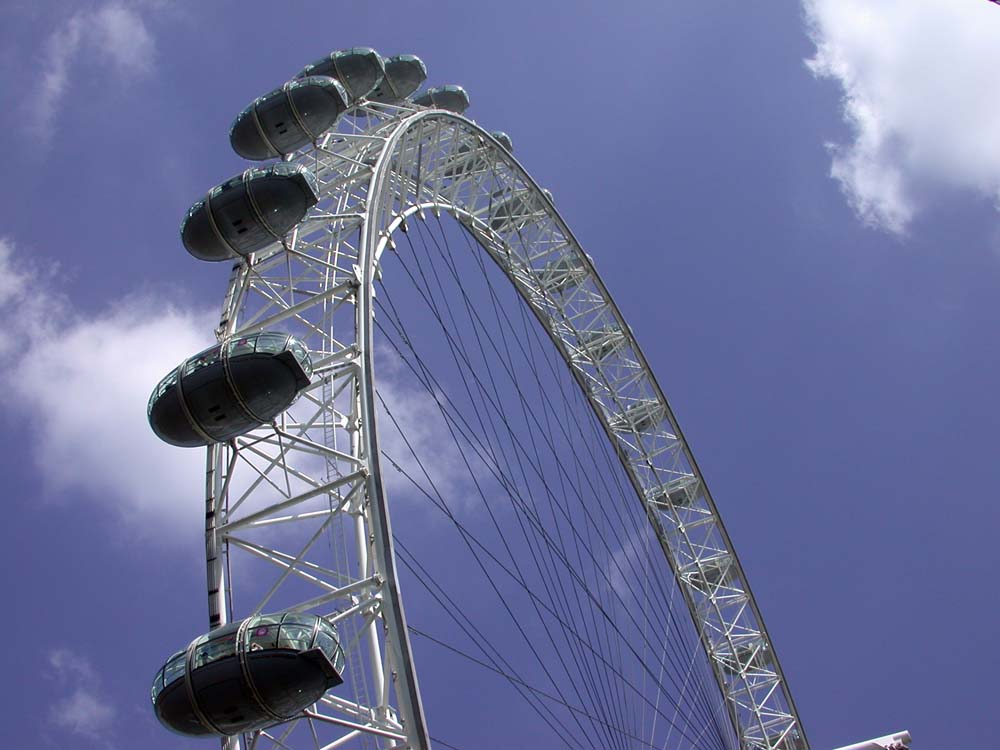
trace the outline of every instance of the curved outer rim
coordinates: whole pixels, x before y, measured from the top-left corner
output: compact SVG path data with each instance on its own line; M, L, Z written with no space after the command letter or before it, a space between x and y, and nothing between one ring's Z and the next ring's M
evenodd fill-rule
M527 297L523 279L516 279L498 262L532 310L572 372L614 446L669 562L711 666L734 730L743 748L777 748L783 741L765 725L762 715L783 727L781 738L797 731L796 750L809 747L773 646L767 634L756 603L697 464L672 412L628 326L590 261L550 200L509 152L472 121L448 111L418 108L411 104L386 107L377 113L389 113L375 127L352 136L368 144L378 143L374 162L343 157L357 167L372 170L363 177L366 191L363 204L343 214L339 209L312 218L308 217L291 233L291 243L274 244L268 249L235 260L217 334L222 337L235 331L253 267L293 251L300 231L310 231L330 220L347 220L360 229L357 265L346 277L336 277L322 298L348 294L339 290L353 288L354 345L358 416L364 424L364 441L353 454L362 464L339 481L338 486L363 480L368 497L371 560L385 577L377 575L388 656L391 657L399 717L404 721L408 748L430 748L396 576L395 556L379 463L374 363L373 361L372 284L379 273L379 257L386 246L392 243L391 234L407 216L427 208L452 212L463 223L486 253L496 262L487 244L493 243L509 252L511 247L489 228L489 215L474 203L464 208L436 192L434 202L421 202L421 174L415 175L416 188L402 197L400 213L393 212L390 176L401 144L412 148L411 155L421 161L427 140L437 140L445 127L451 136L473 139L473 148L489 148L497 165L503 164L565 240L560 247L577 256L586 272L587 279L623 335L624 340L648 388L642 396L645 401L652 393L691 472L669 474L692 476L701 483L703 500L718 538L711 540L710 548L732 555L742 603L736 618L725 619L719 601L704 592L703 608L710 603L715 614L699 617L691 585L678 576L678 561L668 543L667 525L681 524L671 532L675 543L687 543L689 554L700 544L693 546L673 505L670 513L653 505L651 487L662 488L665 482L641 482L635 471L635 455L630 468L620 426L617 439L610 421L624 412L623 402L602 371L606 389L613 403L603 408L596 394L585 386L584 376L572 363L569 347L580 343L563 340L553 326L561 321L547 316ZM755 688L741 672L742 686L729 691L718 658L713 658L707 629L720 623L727 626L724 640L732 655L735 637L727 630L747 609L752 617L748 630L771 648L773 675L766 684L766 698L756 700ZM205 520L210 628L226 623L227 574L224 575L220 544L224 539L215 520L235 464L236 454L226 463L221 448L215 443L207 449ZM307 167L314 165L312 150L334 154L327 150L324 138L292 159ZM416 139L403 140L429 122L437 128L434 137L424 136L418 149ZM691 555L687 562L687 573L693 565L703 572L704 556ZM328 197L352 183L334 182L322 193ZM371 727L364 731L402 740L399 734ZM298 303L270 321L282 320L304 306ZM757 720L742 723L737 718L736 701L745 717L751 713ZM565 323L561 325L575 335L586 330ZM263 324L251 322L241 333L260 329ZM360 725L334 720L333 723L355 729ZM224 747L234 748L238 743L224 742ZM778 693L777 704L767 703Z
M380 476L378 427L374 393L375 385L372 314L372 299L378 260L394 229L404 217L396 217L392 226L380 227L377 220L383 209L383 203L392 204L386 180L391 171L391 161L403 137L424 120L434 118L452 120L477 133L495 149L497 157L514 169L567 238L579 251L590 277L619 324L681 443L684 454L702 485L705 499L736 570L761 634L770 648L773 664L803 743L808 747L804 730L771 639L729 536L702 474L664 394L631 330L590 260L549 199L520 163L487 132L468 119L448 111L431 109L418 112L403 119L388 139L379 156L370 182L368 195L373 196L368 207L360 250L360 257L363 274L358 292L357 318L363 370L361 412L369 427L366 431L368 455L372 472L369 489L373 508L377 508L379 520L386 532L390 531L389 517ZM564 343L552 329L551 322L524 298L564 359L613 444L655 530L666 558L676 576L676 562L666 542L662 526L654 511L644 499L641 486L628 465L605 415L583 385L580 374L571 364ZM712 656L688 586L680 585L685 601L726 703L733 727L742 744L744 732L738 720L719 663ZM402 663L412 669L408 633L395 581L395 562L390 533L386 533L387 544L381 552L387 571L391 570L392 615L401 634ZM421 728L426 728L415 675L404 686L416 706ZM459 206L440 203L440 208L458 213L465 211ZM407 213L418 211L420 206L411 206ZM522 288L515 283L515 287L524 297Z

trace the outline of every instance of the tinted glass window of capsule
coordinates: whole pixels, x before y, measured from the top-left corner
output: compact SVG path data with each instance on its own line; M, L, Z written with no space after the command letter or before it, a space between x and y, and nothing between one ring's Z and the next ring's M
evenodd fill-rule
M280 332L262 332L234 339L228 345L228 353L230 357L260 353L279 354L287 349L294 356L308 378L312 376L312 364L311 359L304 345L296 338ZM206 350L170 371L159 383L149 399L147 407L147 415L151 414L154 403L165 394L167 390L176 384L179 373L183 372L185 376L219 361L223 347L219 345Z
M340 673L345 668L345 656L334 627L318 616L298 613L286 613L271 615L258 615L250 619L246 626L243 651L247 652L280 649L302 652L318 647ZM192 660L192 670L221 659L236 655L239 623L214 630L196 639ZM153 704L163 689L184 676L186 668L188 650L182 650L173 655L159 671L154 679L151 692Z

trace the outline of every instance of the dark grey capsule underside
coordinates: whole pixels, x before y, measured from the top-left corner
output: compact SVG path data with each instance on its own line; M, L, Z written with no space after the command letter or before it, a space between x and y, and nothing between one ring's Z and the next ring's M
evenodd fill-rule
M149 420L154 432L167 443L182 447L198 447L235 438L271 420L291 405L303 387L308 384L308 376L290 351L275 353L256 353L228 358L228 374L225 361L220 357L216 362L179 377L176 384L168 388L151 406Z
M340 84L330 77L312 76L293 82L260 98L238 116L230 131L230 139L233 149L242 157L253 160L263 160L292 153L313 140L332 126L347 107L346 94Z
M223 261L239 255L244 256L262 249L284 235L303 219L309 208L317 203L318 197L307 179L302 174L277 174L263 173L247 181L231 180L220 190L193 207L182 228L182 241L188 251L196 258L211 261Z
M338 51L309 65L298 76L328 76L340 81L352 101L356 101L366 96L380 84L385 72L383 62L377 52L370 48L353 48L349 50Z
M401 55L384 59L385 75L382 81L368 97L371 101L381 103L393 103L403 100L417 90L427 77L425 66L419 58L411 55Z
M209 725L203 723L192 705L183 679L178 679L166 687L157 697L155 708L158 719L169 729L186 736L235 735L280 722L261 706L248 685L238 655L233 655L199 667L191 671L191 682L199 709L209 721ZM318 648L303 652L281 649L254 651L245 654L247 667L259 696L271 711L281 717L290 718L319 699L328 689L341 683L342 679L324 653Z

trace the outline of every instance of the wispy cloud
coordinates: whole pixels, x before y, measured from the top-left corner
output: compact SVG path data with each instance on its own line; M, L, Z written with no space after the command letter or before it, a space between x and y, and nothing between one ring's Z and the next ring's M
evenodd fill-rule
M138 11L121 4L110 3L97 9L90 18L91 40L96 48L117 66L120 73L126 76L139 75L150 72L153 68L155 53L155 41L145 21Z
M44 140L48 139L60 103L67 89L70 64L78 53L83 33L83 23L79 16L73 16L51 34L43 46L43 54L48 63L37 92L28 103L28 118L29 128L33 135Z
M87 11L79 11L68 17L50 33L42 47L43 72L41 84L27 102L27 127L30 135L43 144L51 139L62 102L72 83L79 75L79 70L88 57L110 69L120 83L151 73L155 62L156 52L155 40L141 11L136 7L112 1Z
M211 344L216 311L181 309L163 293L132 294L90 314L81 314L59 289L58 272L33 266L21 258L11 241L0 238L0 354L11 355L0 358L0 403L24 432L24 444L38 466L39 483L53 502L85 501L119 516L143 540L151 535L162 541L185 538L200 517L204 451L166 446L153 435L146 418L147 398L160 378L187 356ZM476 456L462 457L463 445L455 444L432 396L408 382L400 362L387 351L380 351L380 393L399 428L388 417L381 420L383 450L425 488L431 481L456 510L466 509L472 478L486 476L487 470ZM425 502L409 481L386 464L386 482L393 497ZM406 440L420 452L422 465L412 456Z
M63 688L57 691L57 696L51 706L49 716L53 725L74 735L94 741L102 740L106 742L116 720L117 712L102 691L100 675L87 658L66 648L52 650L48 655L48 665L55 683Z
M994 136L1000 129L1000 97L995 96L996 72L1000 67L1000 8L982 1L927 0L917 3L900 0L803 0L809 31L817 51L807 64L816 76L836 80L843 90L843 118L854 134L851 144L827 144L832 158L831 172L855 211L866 224L897 234L904 233L932 190L943 188L965 190L1000 201L1000 141Z
M186 525L199 514L201 486L198 478L204 467L204 452L167 447L153 435L146 420L145 404L158 379L185 357L212 342L213 313L180 309L163 295L152 293L128 296L89 316L78 313L60 292L54 279L18 261L11 241L0 239L0 315L4 320L0 352L19 346L16 357L5 357L0 373L5 411L18 420L48 495L83 499L116 513L142 536L142 530L155 528L158 539L169 537L161 532Z
M384 480L391 498L409 498L420 504L427 503L421 492L415 488L413 482L431 494L440 493L454 512L467 511L473 506L474 480L485 479L489 472L477 453L461 436L461 430L450 424L442 414L442 404L447 410L447 398L439 393L431 394L421 386L414 384L411 376L399 356L385 346L377 350L376 357L379 364L378 389L380 403L379 438L382 451L392 462L383 464Z

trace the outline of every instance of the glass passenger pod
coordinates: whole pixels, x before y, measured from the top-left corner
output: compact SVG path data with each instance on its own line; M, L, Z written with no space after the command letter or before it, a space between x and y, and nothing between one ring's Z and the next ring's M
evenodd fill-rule
M348 106L348 95L340 83L329 76L310 76L291 81L255 100L238 115L230 129L230 141L235 153L249 160L264 160L293 153L316 139L333 125Z
M649 496L649 502L662 506L672 506L678 508L685 508L690 506L702 493L701 483L696 475L685 475L666 483L655 489Z
M460 115L464 113L471 104L467 92L459 85L446 85L429 89L412 100L415 105L437 109L443 109Z
M383 58L384 70L384 77L382 81L368 96L369 100L376 103L395 104L405 99L416 91L427 78L426 66L420 58L413 55L397 55L391 57Z
M288 163L278 163L265 168L249 169L216 187L189 209L180 227L182 242L190 254L199 259L209 261L222 261L256 252L281 239L304 218L308 210L318 202L318 187L315 177L304 166Z
M159 671L153 681L151 696L157 718L168 729L186 736L230 736L287 721L318 700L331 688L341 684L345 663L345 654L335 627L317 615L297 613L279 613L271 615L259 615L219 628L197 638L185 649L173 655Z
M154 390L148 402L147 415L154 433L165 442L179 447L198 447L230 440L271 421L290 406L310 381L312 370L311 358L305 346L293 336L278 332L263 332L235 338L212 347L186 360L163 378Z
M498 130L490 132L491 137L495 140L509 153L513 153L513 147L511 138L507 133Z
M383 60L375 50L369 47L356 47L348 49L339 50L306 66L296 77L301 78L309 76L327 76L338 80L343 86L349 96L349 104L353 104L369 95L381 83L385 73Z
M724 586L732 580L731 575L733 571L733 561L731 555L726 552L690 565L681 574L681 578L691 586L706 594L713 594L720 586Z

